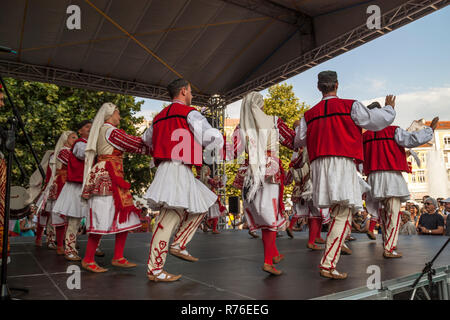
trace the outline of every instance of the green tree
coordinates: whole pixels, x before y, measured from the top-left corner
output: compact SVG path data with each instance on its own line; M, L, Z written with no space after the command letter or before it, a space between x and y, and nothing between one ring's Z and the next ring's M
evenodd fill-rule
M77 123L86 119L93 119L98 109L106 102L112 102L120 108L121 120L120 127L130 134L136 135L136 125L142 122L143 117L136 117L136 113L140 111L143 101L137 102L133 96L109 93L100 91L96 92L82 89L72 88L37 82L32 82L7 78L6 82L14 103L22 115L26 130L30 137L34 148L39 158L43 156L46 150L53 149L61 133L66 130L75 130ZM150 183L149 156L127 154L124 159L125 177L131 184L132 192L140 195ZM36 169L35 162L21 131L17 131L16 155L28 176ZM17 167L13 165L13 184L18 185L26 185L29 181L23 180ZM6 106L0 114L0 123L5 123L8 117L13 116L6 100Z

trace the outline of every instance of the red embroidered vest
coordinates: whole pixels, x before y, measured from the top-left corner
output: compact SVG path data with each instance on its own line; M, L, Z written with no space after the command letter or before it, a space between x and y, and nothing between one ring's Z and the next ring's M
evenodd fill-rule
M395 130L399 127L395 126L389 126L384 129L376 132L372 131L367 131L363 134L364 152L364 173L367 175L374 171L402 171L409 172L409 168L406 157L405 149L397 144L395 140Z
M196 142L187 122L187 117L190 112L197 109L178 103L172 103L158 114L153 121L153 133L152 138L153 150L152 155L155 159L155 164L158 165L161 161L168 160L179 160L186 164L200 166L202 165L202 146Z
M81 183L83 182L84 164L84 160L83 160L78 159L73 153L73 149L78 142L88 143L87 142L84 138L81 138L76 140L71 149L71 150L68 161L67 170L67 181L72 182Z
M309 156L311 162L320 157L333 156L338 156L352 158L358 162L362 162L364 158L362 140L362 129L355 124L351 117L351 111L354 100L335 98L323 100L305 113L305 120L307 124L307 148Z

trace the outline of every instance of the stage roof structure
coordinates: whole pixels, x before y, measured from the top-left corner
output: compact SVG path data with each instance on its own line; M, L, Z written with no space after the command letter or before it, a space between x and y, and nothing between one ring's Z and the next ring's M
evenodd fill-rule
M219 95L222 102L230 103L238 100L251 90L259 91L300 73L314 66L385 34L448 5L448 0L385 0L371 1L349 0L171 0L16 0L3 2L0 14L0 45L11 47L18 52L17 56L0 52L0 73L6 76L67 86L106 91L162 100L169 100L165 87L173 79L183 77L192 83L195 96L194 104L207 105L211 96ZM381 29L369 29L366 24L368 18L367 7L377 4L381 10ZM74 4L80 8L81 29L69 30L66 22L73 14L66 9Z

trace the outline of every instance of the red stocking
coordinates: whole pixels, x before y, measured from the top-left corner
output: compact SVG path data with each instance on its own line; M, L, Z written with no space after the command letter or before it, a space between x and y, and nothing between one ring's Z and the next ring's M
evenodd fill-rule
M123 254L127 236L128 232L127 231L125 232L118 233L116 234L115 243L114 255L113 259L118 259L123 258Z
M219 218L217 217L213 219L212 220L212 225L213 231L217 231L218 220Z
M323 218L316 219L318 220L318 225L317 230L316 239L321 239L321 233Z
M98 246L101 236L100 234L94 234L90 233L88 237L88 240L84 259L83 260L87 263L95 262L94 258L96 250Z
M318 232L319 224L320 222L318 218L311 218L311 216L308 220L309 228L309 239L308 243L310 244L314 244Z
M289 229L292 229L293 227L297 222L299 218L298 216L293 216L291 219L289 226Z
M37 227L36 233L36 237L35 241L41 241L44 229L43 226L41 226L38 222Z
M376 225L376 221L374 220L370 220L369 231L372 232L373 232Z
M264 247L264 261L266 264L273 265L273 261L272 260L274 256L274 247L276 236L276 232L264 229L262 229L262 239Z
M55 226L56 232L56 236L57 246L61 248L65 247L64 246L65 230L66 230L65 226L57 226L56 228Z

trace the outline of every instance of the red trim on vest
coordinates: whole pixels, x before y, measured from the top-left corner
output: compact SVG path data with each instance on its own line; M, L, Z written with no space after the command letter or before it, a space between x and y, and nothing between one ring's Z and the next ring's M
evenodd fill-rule
M351 117L352 106L355 100L341 99L336 97L320 101L320 102L304 114L307 125L307 146L310 162L320 157L331 156L338 156L356 159L357 162L362 162L364 158L362 143L362 129L354 123Z
M152 138L153 150L152 155L155 159L157 166L161 161L168 160L179 160L186 164L200 166L202 165L202 146L196 142L187 122L187 117L190 112L197 109L177 103L173 103L162 110L153 120L153 133ZM172 141L172 137L177 137L177 140ZM183 128L184 131L178 130Z
M403 171L408 172L409 168L407 162L405 148L397 144L395 140L395 132L398 127L396 126L389 126L384 129L376 132L372 131L367 131L363 134L364 152L364 173L367 175L374 171Z
M67 168L67 181L71 182L80 183L84 182L83 181L84 167L84 160L79 159L73 154L73 150L75 146L78 142L82 142L87 143L86 139L82 138L80 138L75 141L70 151Z

